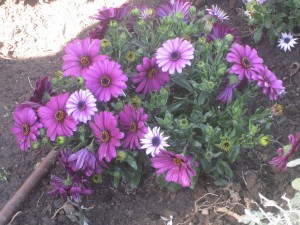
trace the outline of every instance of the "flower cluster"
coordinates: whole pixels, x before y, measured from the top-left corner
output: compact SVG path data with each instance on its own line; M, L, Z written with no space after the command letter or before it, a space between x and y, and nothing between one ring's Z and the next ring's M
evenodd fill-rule
M275 100L285 91L282 83L263 63L256 50L247 45L238 44L241 40L236 34L236 28L230 28L228 24L221 24L225 20L229 20L225 12L216 6L206 10L208 16L199 19L195 7L187 0L175 0L159 6L155 9L145 6L137 8L128 4L115 8L101 8L93 18L100 21L99 27L85 39L76 39L67 44L63 58L62 71L50 78L38 79L34 93L30 100L18 105L14 113L15 124L12 130L22 151L39 146L55 147L61 151L59 161L67 174L64 179L53 176L51 182L52 187L51 194L67 195L78 201L80 195L92 194L91 182L101 181L101 175L113 175L115 187L122 180L136 187L144 170L151 166L156 169L156 173L160 179L167 183L166 188L183 187L194 187L201 172L213 172L216 177L232 177L233 173L228 162L233 163L238 157L240 148L245 148L256 141L262 132L267 132L265 123L271 123L271 110L261 108L253 115L245 115L248 96L256 95L256 86L262 87L264 93L269 95L270 100ZM240 99L235 97L235 92L239 92ZM207 28L209 23L213 23L211 29Z

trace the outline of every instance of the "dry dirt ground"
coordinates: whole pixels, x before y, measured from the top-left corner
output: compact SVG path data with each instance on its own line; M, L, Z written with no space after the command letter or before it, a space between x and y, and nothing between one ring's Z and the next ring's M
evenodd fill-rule
M0 119L0 172L7 171L8 182L0 181L0 209L4 206L5 202L11 197L33 170L36 164L47 154L47 150L35 151L21 153L10 130L13 124L12 113L16 104L25 100L32 94L32 86L36 78L42 76L50 76L62 66L63 48L67 42L77 37L84 37L96 21L90 20L88 16L95 14L105 3L114 6L121 5L121 1L58 0L48 3L41 1L24 1L0 0ZM212 179L203 175L196 190L184 189L174 193L158 188L153 175L144 177L140 188L133 191L122 188L114 191L109 180L100 185L95 185L95 195L83 201L84 206L92 209L84 211L89 220L91 225L108 224L128 225L137 224L165 224L160 216L174 216L173 224L228 225L237 223L229 216L213 211L217 208L225 206L238 213L242 214L247 202L251 200L258 201L259 192L271 199L279 200L284 193L291 197L294 192L289 182L299 174L299 167L280 175L266 164L275 154L276 145L272 145L266 148L259 148L242 152L241 158L234 167L235 176L231 183L228 187L218 187L214 185ZM21 209L13 224L75 224L67 218L66 213L62 210L52 219L56 211L64 204L65 200L61 198L52 198L48 196L50 175L49 174L31 194ZM281 103L285 106L284 115L281 119L281 123L274 123L273 134L282 143L287 143L287 135L291 132L300 131L300 73L293 77L291 84L287 79L285 83L287 94ZM249 38L245 37L244 42L256 47L268 66L281 78L290 76L289 66L295 61L300 59L300 49L299 45L290 53L285 53L278 48L269 46L266 40L255 46ZM250 30L238 15L236 9L230 9L227 1L216 1L212 3L217 3L230 15L232 23L237 26L242 36ZM257 99L251 107L255 108L256 104L268 104ZM55 167L53 171L57 172L61 168Z

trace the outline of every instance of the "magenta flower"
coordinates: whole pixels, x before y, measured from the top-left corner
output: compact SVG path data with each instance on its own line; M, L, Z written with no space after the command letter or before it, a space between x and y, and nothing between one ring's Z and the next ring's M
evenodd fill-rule
M56 176L52 176L51 179L51 183L52 189L48 193L51 195L57 195L68 196L72 198L76 201L79 200L81 195L89 195L93 193L94 192L90 189L86 187L88 183L86 179L77 177L71 177L69 176L64 180Z
M94 62L103 60L104 59L108 58L108 56L104 55L99 55L100 47L100 40L94 39L90 39L89 37L83 40L77 39L70 43L65 47L65 54L63 57L63 61L64 61L62 69L63 69L63 75L66 76L85 76L86 72Z
M77 124L78 122L74 120L72 116L68 116L66 112L66 103L69 97L69 93L65 93L60 95L52 97L48 103L44 106L40 107L38 110L38 114L41 119L41 121L44 125L44 127L48 129L46 135L53 141L55 140L56 136L65 136L70 137L74 134L72 133L77 130Z
M80 89L80 90L73 93L69 98L66 103L66 111L68 115L72 115L75 120L78 121L85 123L88 121L86 120L91 120L91 116L95 114L98 110L96 106L96 101L97 101L89 90L84 90Z
M144 20L148 20L152 18L155 11L147 6L143 5L139 7L138 7L140 14L139 19ZM131 15L127 20L126 23L126 27L128 31L133 32L134 30L134 25L136 24L137 20L135 16Z
M110 101L112 97L118 98L117 97L123 94L123 90L127 88L126 82L128 78L122 71L120 68L121 67L117 62L108 60L102 60L104 61L99 61L93 64L93 65L87 72L85 78L86 82L86 86L93 94L98 100L106 102Z
M126 132L125 139L123 144L124 148L130 147L130 149L136 149L134 148L140 149L141 147L140 139L143 138L146 133L147 133L148 129L145 125L145 123L148 119L148 115L147 114L143 114L143 108L140 108L136 111L132 105L126 104L128 105L125 105L123 110L119 113L121 125Z
M191 5L191 3L185 0L174 0L174 3L169 2L164 5L159 6L157 9L156 14L158 18L166 17L170 15L174 16L177 13L182 13L184 17L184 21L187 21L188 19L189 9Z
M224 11L225 10L223 10L216 5L212 5L212 8L208 9L205 10L210 14L210 15L219 20L223 22L224 20L228 20L229 18Z
M73 154L72 150L68 148L63 148L60 153L60 157L59 155L58 159L60 163L63 167L64 169L68 171L68 173L72 173L73 172L69 166L69 162L68 161L69 157Z
M52 84L48 76L47 76L43 78L44 79L38 78L36 82L36 87L33 95L30 99L31 102L39 103L44 105L50 98L52 96L55 94L52 90Z
M184 187L186 187L190 186L191 182L191 177L196 176L196 171L192 168L191 161L191 157L187 157L168 151L162 149L159 154L155 157L151 158L152 167L156 168L157 169L156 173L158 174L162 174L166 173L165 181L169 182L173 182L178 183Z
M113 7L108 8L105 6L101 9L98 10L98 14L95 15L90 18L96 19L102 21L104 21L108 23L109 21L114 20L118 22L122 22L122 21L128 13L129 11L129 5L130 4L126 3L117 8L113 8Z
M233 98L234 90L242 91L248 83L248 79L244 77L242 80L239 80L237 76L235 75L230 75L228 76L227 76L222 85L222 90L215 100L217 100L224 103L229 103L231 102Z
M284 88L282 84L283 83L282 80L277 79L277 78L274 73L273 73L269 70L267 66L262 67L264 68L258 68L252 76L252 79L257 81L258 83L256 84L260 87L263 87L263 92L264 94L268 94L269 92L269 96L270 100L277 100L279 94L280 95L284 90Z
M84 148L73 154L68 157L68 161L69 165L68 166L74 171L79 171L84 172L85 175L89 177L95 173L100 174L103 170L100 166L100 164L97 159L94 153L92 152L87 148ZM102 164L103 166L103 161Z
M31 140L33 141L37 141L36 135L40 135L39 128L43 128L43 124L39 123L36 114L32 108L22 108L24 109L19 109L14 112L14 118L15 122L13 127L10 131L15 134L16 138L17 141L20 146L21 151L26 151L30 146Z
M229 34L231 34L233 37L233 42L240 42L240 37L238 36L236 36L237 29L236 28L232 28L227 25L224 24L224 25L218 23L214 23L211 33L207 36L206 40L207 42L211 42L217 39L219 39L224 40L226 35Z
M94 116L95 123L94 123L90 121L89 124L93 131L94 135L100 144L100 146L98 150L98 158L100 162L104 157L108 163L109 162L114 158L116 157L116 147L117 147L121 146L120 141L124 136L124 135L117 127L117 119L111 112L103 111Z
M157 50L156 54L156 58L158 66L161 67L163 72L168 72L173 75L176 69L178 73L182 73L182 69L187 65L191 65L191 64L190 60L194 58L194 48L191 44L190 42L181 38L174 38L176 39L168 40Z
M279 156L275 157L270 161L269 160L269 164L275 167L279 171L285 172L287 168L287 163L294 153L299 150L300 144L300 133L299 131L296 135L296 137L292 134L291 134L288 136L290 144L282 148L279 148L277 151Z
M143 89L143 94L146 95L154 91L155 90L160 90L162 86L164 86L167 82L171 81L168 73L166 72L162 72L160 68L156 65L156 59L157 58L153 57L150 59L144 56L143 60L143 64L141 65L137 65L136 69L140 72L139 73L134 75L132 79L133 83L139 83L138 87L136 88L136 92L141 92Z
M98 39L100 40L104 38L106 30L108 29L108 23L104 21L101 21L98 27L93 30L89 33L89 37L92 39Z
M241 80L246 76L250 81L253 74L254 76L254 70L256 70L260 68L263 68L263 59L258 56L256 50L247 45L244 47L241 45L236 43L233 47L229 49L230 53L227 54L226 59L229 63L230 62L235 64L230 68L229 73L234 73L239 75L239 79Z

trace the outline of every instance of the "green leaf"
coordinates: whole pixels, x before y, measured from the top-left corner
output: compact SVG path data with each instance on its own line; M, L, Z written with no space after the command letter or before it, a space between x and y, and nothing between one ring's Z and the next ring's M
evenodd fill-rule
M128 154L127 155L125 159L125 160L130 166L132 168L135 170L137 170L137 164L134 157L132 155Z
M263 28L263 26L262 26L256 30L253 37L254 41L256 44L260 42L262 38Z
M183 88L184 88L189 91L192 92L193 92L193 88L192 86L187 80L184 76L174 76L173 78L172 76L172 81Z
M224 186L228 184L229 182L229 181L223 178L218 178L220 179L216 179L214 183L215 185L220 186Z
M172 182L168 184L167 184L166 188L171 191L175 192L181 188L183 187L179 184Z
M291 186L292 184L292 186L295 190L300 191L300 178L297 178L293 180Z

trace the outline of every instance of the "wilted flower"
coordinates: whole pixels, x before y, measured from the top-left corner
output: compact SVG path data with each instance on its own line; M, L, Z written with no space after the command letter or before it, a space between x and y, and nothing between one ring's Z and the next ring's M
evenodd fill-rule
M237 90L241 92L245 87L248 83L248 79L245 77L241 80L239 80L237 76L232 74L228 76L227 76L223 82L222 86L222 90L215 100L217 100L224 103L229 103L232 101L233 97L234 91Z
M263 93L265 94L269 94L270 101L271 100L277 100L279 94L284 88L282 84L282 80L277 79L277 78L274 73L273 73L269 70L267 66L262 67L264 68L258 68L252 75L252 79L257 81L258 83L256 84L260 87L263 87Z
M30 99L31 102L33 102L41 104L45 104L50 98L52 96L55 94L52 90L52 84L48 76L47 76L43 78L44 79L38 78L36 82L36 87L32 97Z
M225 10L223 10L216 5L212 5L210 9L206 9L207 12L214 17L219 20L223 22L224 20L228 20L229 18L224 11Z
M94 117L95 122L90 121L89 124L93 131L94 135L100 144L100 146L98 150L98 157L99 161L102 161L104 157L109 163L113 158L117 157L116 156L116 147L117 147L121 146L120 141L124 136L124 135L117 127L117 119L111 112L103 111L98 114L97 113Z
M162 86L163 86L168 82L170 81L170 77L168 73L166 72L162 72L162 71L156 64L156 59L157 58L153 57L150 59L144 56L143 60L143 64L141 65L137 65L136 69L140 72L139 73L134 75L133 79L131 80L135 83L139 83L138 87L136 88L136 92L141 92L143 89L143 94L146 95L154 91L155 90L160 90Z
M84 173L85 175L89 177L95 173L100 174L103 170L100 166L100 161L99 163L94 153L87 148L84 148L75 153L70 155L68 158L68 166L74 171L80 171ZM101 162L103 166L104 164L105 166L104 162Z
M163 134L165 132L160 132L160 127L154 127L152 131L149 127L146 135L145 135L143 139L141 139L142 147L140 148L146 149L146 154L151 154L152 157L155 157L158 153L159 155L160 150L165 148L165 147L169 146L166 141L169 137L164 137Z
M38 120L37 116L33 109L26 107L28 108L19 109L14 112L14 118L15 122L13 127L10 131L15 134L17 141L20 146L21 151L26 151L31 145L31 141L37 141L36 135L40 134L39 128L42 128L43 126Z
M38 114L41 119L41 121L44 125L44 127L48 129L46 135L53 141L55 140L56 136L65 136L70 137L74 134L72 133L77 130L77 124L78 122L74 120L72 116L68 116L66 112L66 103L69 97L69 93L65 93L57 96L51 97L50 101L44 106L43 106L38 109Z
M164 150L161 150L159 154L155 157L151 158L152 167L157 168L156 173L158 174L162 174L166 173L165 181L170 182L174 182L186 187L190 186L191 182L191 177L196 176L196 171L192 168L191 161L191 157L186 157L179 154L176 154L172 152Z
M67 196L71 197L76 201L80 199L80 195L88 195L92 194L92 190L87 188L86 186L87 184L87 180L82 178L83 179L76 177L78 178L68 176L67 179L64 180L54 175L51 177L51 181L52 189L49 193L51 195L58 195Z
M277 151L279 156L275 157L270 161L269 160L269 164L273 165L279 171L285 172L287 168L287 163L294 153L299 150L300 144L300 132L298 132L295 137L292 133L288 136L290 144L281 148L280 147Z
M164 5L159 6L156 10L156 13L157 17L161 17L160 18L169 16L170 15L175 16L177 12L178 13L182 13L184 18L184 21L187 21L188 19L189 7L190 9L191 4L189 1L183 0L174 0L173 5L170 0L170 2L169 2Z
M139 108L138 110L135 110L133 106L129 104L125 105L123 110L119 113L121 125L126 132L125 135L124 144L123 142L124 148L130 147L130 149L135 149L135 148L139 149L141 148L140 139L144 137L148 130L144 123L148 120L148 115L143 113L143 108Z
M65 47L65 54L63 58L64 63L62 68L64 72L63 73L64 76L85 76L86 72L94 62L108 58L108 56L104 55L99 55L100 47L100 40L94 39L90 39L89 37L83 40L77 39L70 43Z
M246 76L250 81L253 74L254 76L254 70L256 69L263 68L263 59L258 56L256 50L247 45L244 47L241 45L236 43L233 47L229 49L230 53L227 54L226 59L229 63L230 62L235 64L230 68L229 73L234 73L239 75L239 79L241 80Z
M174 38L176 39L168 40L157 50L156 55L156 60L159 67L161 67L163 72L168 72L173 75L176 69L178 73L182 73L182 69L187 65L191 65L191 64L190 60L194 58L194 48L190 42L181 38Z
M110 101L112 97L118 98L117 97L123 94L123 90L127 88L126 82L128 79L126 75L122 72L121 67L117 62L106 59L106 60L95 62L91 68L86 72L85 81L86 79L86 86L93 94L98 100L98 101L102 101L106 102Z
M84 90L80 89L80 90L73 93L69 98L66 103L66 111L68 115L72 115L75 120L78 121L85 123L89 120L91 120L91 116L95 114L98 110L96 106L96 100L92 94L89 90Z
M237 29L236 28L232 28L227 25L224 24L214 23L211 33L207 36L207 42L209 42L213 41L217 39L225 40L225 38L227 34L231 34L233 37L233 42L240 42L240 37L238 36L236 36Z
M286 52L287 50L291 51L291 47L295 47L293 46L298 43L295 41L299 38L293 38L293 36L290 32L289 34L284 32L285 33L281 33L282 36L281 37L278 42L279 43L278 46L279 47L285 51Z
M60 153L60 157L59 155L58 159L60 163L63 167L63 168L69 172L71 172L72 171L70 167L69 168L69 164L68 160L70 156L71 155L73 154L72 150L68 148L63 148Z
M89 33L89 37L92 39L100 39L104 38L106 30L108 29L108 24L107 22L103 22L101 21L98 27L93 30Z

